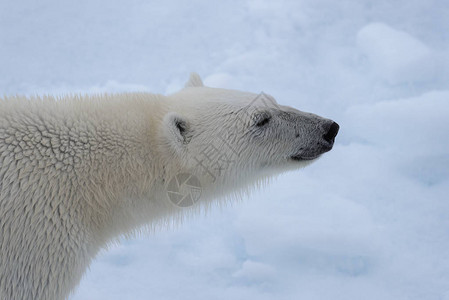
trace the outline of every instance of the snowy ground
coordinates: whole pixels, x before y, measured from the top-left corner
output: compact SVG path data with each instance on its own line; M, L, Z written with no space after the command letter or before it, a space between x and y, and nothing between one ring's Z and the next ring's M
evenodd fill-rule
M162 93L173 92L182 86L190 71L200 72L208 85L271 93L281 103L333 118L342 126L334 150L306 169L282 176L271 185L242 203L187 221L178 228L126 241L100 254L71 299L286 299L449 299L449 2L442 0L393 0L203 1L128 1L82 0L2 1L0 5L0 95L45 93L123 91L145 90Z

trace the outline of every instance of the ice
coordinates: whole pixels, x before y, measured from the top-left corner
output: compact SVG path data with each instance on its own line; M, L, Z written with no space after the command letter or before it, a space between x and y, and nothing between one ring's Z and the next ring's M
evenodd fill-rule
M444 129L449 127L449 90L447 91L434 91L412 98L382 101L369 105L356 105L349 108L347 112L348 124L355 136L374 144L381 145L385 149L393 149L397 151L402 151L407 150L404 156L431 154L436 155L449 153L449 141L447 137L448 132Z
M391 84L396 84L434 80L437 73L436 59L431 49L422 42L409 34L403 31L395 29L383 23L372 23L363 27L357 34L357 44L361 51L367 56L371 68L376 75L384 79Z

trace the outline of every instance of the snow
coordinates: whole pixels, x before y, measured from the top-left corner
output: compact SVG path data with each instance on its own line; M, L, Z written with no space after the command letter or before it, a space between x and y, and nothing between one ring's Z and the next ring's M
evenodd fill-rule
M281 103L332 118L342 126L334 149L308 168L280 176L269 186L231 207L213 209L208 213L186 221L178 227L127 240L102 252L94 262L71 299L373 299L449 299L449 141L449 38L449 2L410 0L388 1L322 0L170 1L157 3L140 0L126 1L82 0L74 2L48 0L38 1L0 1L0 95L80 92L85 93L140 91L171 93L182 87L191 71L199 72L207 85L270 93Z
M371 66L376 74L381 78L385 78L390 84L397 84L412 81L434 81L436 74L436 65L435 56L429 48L423 43L405 32L393 29L387 25L380 23L372 23L362 28L357 35L357 41L360 49L367 57Z

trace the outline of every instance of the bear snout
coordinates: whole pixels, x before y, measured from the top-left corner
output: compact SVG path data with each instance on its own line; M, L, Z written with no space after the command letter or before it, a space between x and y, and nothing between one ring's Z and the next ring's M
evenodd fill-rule
M299 149L300 150L289 158L297 161L312 160L318 158L322 154L330 151L333 147L334 142L339 130L339 125L335 122L331 120L326 120L318 127L321 127L321 140L319 134L316 135L316 138L311 138L305 147L303 146ZM299 137L299 134L296 134L296 137Z
M339 126L337 123L332 121L332 123L331 124L326 126L327 127L326 132L322 137L323 137L323 139L331 145L333 145L335 138L337 135L340 127Z

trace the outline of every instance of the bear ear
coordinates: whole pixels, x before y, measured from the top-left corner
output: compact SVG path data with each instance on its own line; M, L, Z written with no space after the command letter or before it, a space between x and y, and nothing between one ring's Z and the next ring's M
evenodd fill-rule
M185 87L203 87L204 85L202 81L200 76L197 73L193 72L190 75L189 79L185 85Z
M176 149L180 149L184 145L189 144L191 137L191 133L189 123L186 119L177 113L171 112L164 116L163 121L163 127L164 135L167 139L170 145Z

